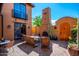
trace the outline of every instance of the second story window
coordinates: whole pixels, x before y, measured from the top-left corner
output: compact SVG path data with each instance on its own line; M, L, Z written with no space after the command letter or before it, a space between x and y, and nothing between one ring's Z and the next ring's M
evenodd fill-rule
M21 3L14 3L14 17L17 18L23 19L27 19L26 9L26 5Z

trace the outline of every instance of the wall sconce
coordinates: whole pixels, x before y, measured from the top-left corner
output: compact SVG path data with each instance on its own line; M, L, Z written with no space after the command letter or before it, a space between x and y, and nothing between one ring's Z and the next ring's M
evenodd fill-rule
M8 25L7 28L11 28L11 25Z
M28 30L30 27L31 26L28 26Z

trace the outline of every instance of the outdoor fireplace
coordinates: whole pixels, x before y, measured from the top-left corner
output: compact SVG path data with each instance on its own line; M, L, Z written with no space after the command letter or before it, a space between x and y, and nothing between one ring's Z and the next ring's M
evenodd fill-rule
M44 31L42 34L42 36L44 36L48 37L48 32Z

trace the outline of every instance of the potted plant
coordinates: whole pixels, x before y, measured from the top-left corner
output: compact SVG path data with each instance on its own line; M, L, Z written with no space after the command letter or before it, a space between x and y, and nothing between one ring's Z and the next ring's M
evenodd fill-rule
M77 33L77 31L79 27L79 25L77 26L71 30L72 35L71 36L70 38L69 36L68 48L69 54L72 56L79 56L79 39L78 34L79 36L79 30Z

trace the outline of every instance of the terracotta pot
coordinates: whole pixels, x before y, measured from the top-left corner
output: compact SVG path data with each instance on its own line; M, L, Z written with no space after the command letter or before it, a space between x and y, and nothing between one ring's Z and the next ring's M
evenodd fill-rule
M72 56L79 56L79 48L75 47L71 48L68 48L69 54Z

